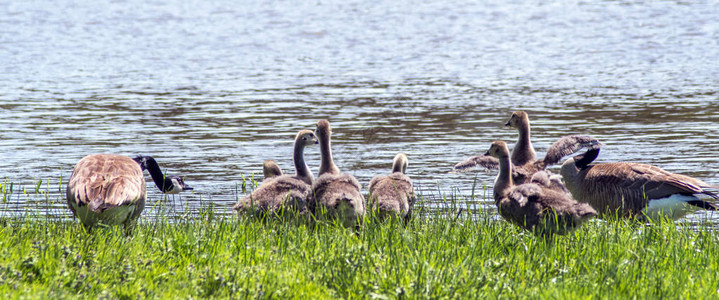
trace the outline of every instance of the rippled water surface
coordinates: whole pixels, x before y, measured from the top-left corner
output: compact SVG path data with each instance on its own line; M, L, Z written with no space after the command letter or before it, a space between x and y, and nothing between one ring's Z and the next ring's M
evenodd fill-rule
M410 156L409 173L420 187L426 206L441 205L440 194L470 195L476 174L446 174L453 164L469 156L483 153L494 139L515 140L517 133L502 126L513 110L527 110L532 118L533 142L540 154L556 139L567 134L590 134L607 143L598 161L640 161L719 185L719 4L650 1L646 3L607 1L544 3L540 1L261 1L35 1L7 0L0 3L0 172L15 188L3 205L5 213L48 213L69 218L59 184L67 180L75 162L88 153L152 154L170 174L183 174L196 192L165 200L173 211L191 213L202 203L214 202L216 211L225 215L241 193L242 175L260 174L262 160L273 158L287 171L291 169L292 138L299 129L313 129L318 118L332 121L335 159L340 168L357 176L366 187L372 176L389 172L392 156L401 150ZM477 193L493 182L494 173L477 172ZM316 172L319 162L319 148L306 150L309 166ZM34 194L38 179L47 195ZM154 204L160 195L153 187L149 192Z

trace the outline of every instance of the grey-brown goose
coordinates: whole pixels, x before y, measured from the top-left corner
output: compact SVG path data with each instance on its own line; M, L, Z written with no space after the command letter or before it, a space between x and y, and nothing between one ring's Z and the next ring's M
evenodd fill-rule
M552 144L547 151L544 158L540 160L536 159L536 153L531 142L531 134L529 118L527 113L523 111L514 111L505 125L517 129L519 133L517 142L511 153L512 177L516 184L534 182L564 192L568 192L562 183L560 177L545 169L549 166L557 163L564 157L577 152L582 149L587 148L593 149L601 146L598 140L588 136L572 135L564 136ZM474 156L455 165L452 172L465 172L479 166L489 169L498 169L498 162L494 157L486 156Z
M277 177L283 175L283 173L280 167L272 160L265 160L263 164L263 175L265 180L270 178Z
M378 175L370 180L369 188L370 196L373 209L381 220L391 217L400 217L407 223L411 217L412 208L416 200L416 194L410 177L405 174L408 166L408 159L405 153L398 153L393 160L392 171L388 176Z
M527 162L522 166L518 166L512 163L512 178L516 184L520 184L529 182L546 183L550 186L556 186L559 190L563 189L557 176L546 170L546 167L557 163L564 157L572 154L582 149L587 148L593 149L601 146L598 140L589 136L569 135L561 138L550 146L545 156L542 160L531 160ZM466 172L477 167L483 167L489 169L499 169L499 161L495 158L486 154L471 157L464 161L457 163L453 168L452 172Z
M630 162L606 163L588 165L597 158L600 149L590 149L585 153L569 159L562 165L561 172L567 187L576 200L588 203L594 207L603 218L612 217L638 217L642 219L648 217L653 219L661 215L673 219L677 219L697 209L718 210L715 204L700 199L697 195L703 195L715 199L719 199L719 195L706 189L719 189L718 187L688 176L671 173L652 165Z
M303 214L307 212L307 203L312 196L312 191L311 187L313 180L313 176L304 159L304 150L306 146L317 144L317 140L313 131L309 130L300 130L295 138L294 145L293 158L295 169L295 175L283 175L267 178L262 183L256 190L239 200L233 209L237 211L239 215L247 214L257 216L273 215L288 212Z
M531 134L529 118L527 113L523 111L514 111L508 120L504 125L510 127L517 129L519 134L517 142L514 147L511 154L511 162L516 166L523 166L529 163L534 163L536 160L536 153L531 142Z
M514 111L510 118L504 125L518 130L518 139L511 153L511 161L516 170L516 179L520 184L532 180L538 182L534 175L539 172L546 174L538 174L541 181L545 177L553 178L551 172L545 171L548 166L558 163L565 156L575 153L584 148L598 148L600 145L599 141L588 136L570 135L561 138L551 145L543 159L539 160L536 157L536 153L531 141L531 129L529 117L527 113L523 111ZM560 189L560 186L556 186L556 181L547 181Z
M73 214L79 218L86 228L90 230L98 223L109 225L124 225L128 229L141 214L147 197L145 179L142 170L148 170L158 189L163 193L174 194L193 189L186 185L181 177L173 175L164 175L154 158L147 156L139 156L133 159L126 156L111 154L94 154L83 157L75 166L70 177L66 191L68 205Z
M359 228L365 213L365 200L360 191L361 187L359 183L355 177L345 173L341 173L338 167L334 163L331 148L331 130L330 123L326 120L320 120L317 124L316 134L319 140L321 155L321 162L317 180L313 183L314 201L310 202L310 209L318 215L336 219L345 226Z
M555 234L565 234L596 215L596 211L589 205L585 203L578 203L567 194L533 183L528 183L517 185L513 183L511 172L512 166L510 162L509 151L505 141L494 141L486 154L499 159L500 171L494 186L494 198L500 214L508 221L534 233L539 235L548 236Z

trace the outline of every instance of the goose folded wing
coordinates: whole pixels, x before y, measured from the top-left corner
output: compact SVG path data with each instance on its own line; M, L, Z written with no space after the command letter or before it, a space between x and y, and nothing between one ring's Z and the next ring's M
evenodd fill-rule
M108 183L106 187L105 205L114 206L118 206L132 204L134 203L146 193L145 182L142 176L138 176L124 175Z
M631 170L632 176L631 187L641 191L648 198L652 199L668 197L673 194L696 194L705 193L712 194L705 191L702 187L706 185L703 181L683 175L670 173L657 167L641 164L626 164L626 167Z
M702 188L696 184L698 180L685 176L667 172L657 167L643 164L623 163L601 164L592 166L585 175L585 180L590 193L594 193L611 190L615 195L620 195L624 198L639 199L655 199L668 197L674 194L692 194L703 193Z
M145 195L145 183L143 175L139 165L133 164L101 164L93 165L91 160L87 165L78 165L75 169L76 173L71 179L69 184L72 188L73 197L76 202L86 204L93 203L95 209L103 210L111 207L129 204L133 203Z

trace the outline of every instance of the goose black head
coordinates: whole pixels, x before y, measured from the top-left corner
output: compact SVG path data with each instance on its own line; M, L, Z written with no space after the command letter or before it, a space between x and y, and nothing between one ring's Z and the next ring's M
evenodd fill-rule
M165 178L167 183L164 187L165 190L163 192L167 194L177 194L184 191L193 190L193 188L187 185L182 178L182 177L174 175L167 175Z
M593 148L588 150L583 154L578 155L573 158L576 166L579 170L587 168L590 163L591 163L597 158L600 151L600 148Z

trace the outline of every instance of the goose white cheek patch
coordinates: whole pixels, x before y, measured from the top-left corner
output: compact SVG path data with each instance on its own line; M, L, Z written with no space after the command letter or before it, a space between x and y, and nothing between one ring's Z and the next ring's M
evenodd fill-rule
M173 186L171 190L165 193L168 194L178 194L183 191L182 185L175 179L171 179L172 184Z

